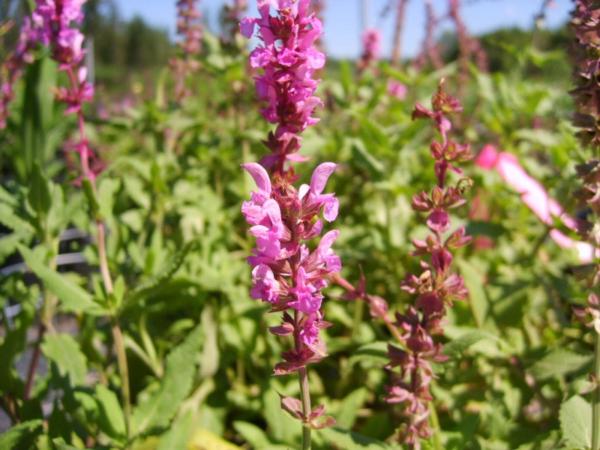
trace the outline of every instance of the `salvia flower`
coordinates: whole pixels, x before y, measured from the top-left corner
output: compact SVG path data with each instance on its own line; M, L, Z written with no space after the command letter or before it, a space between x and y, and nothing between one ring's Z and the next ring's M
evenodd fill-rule
M572 25L576 39L575 72L577 86L574 92L577 108L575 124L580 130L579 135L583 145L591 147L597 156L600 145L600 0L576 0L573 15ZM577 167L577 174L581 182L581 187L577 195L579 201L586 209L586 215L580 219L579 227L580 235L595 248L600 248L600 162L597 157ZM590 291L587 308L575 312L581 319L586 321L595 331L595 356L592 393L593 397L592 404L597 405L600 401L600 327L598 323L599 310L598 289L600 282L600 266L597 260L592 263L579 269L579 276L587 281ZM600 410L594 406L592 413L591 449L600 447Z
M425 36L423 40L421 51L415 59L414 64L415 68L421 69L429 62L435 69L439 69L444 65L440 52L439 44L437 43L435 34L438 28L440 21L436 14L431 0L425 0L426 19L425 32Z
M86 0L37 0L36 7L31 16L31 23L36 32L36 37L39 43L49 47L53 58L59 65L59 69L67 75L68 85L57 88L56 93L56 98L67 105L66 114L76 114L79 127L79 140L69 146L79 154L82 170L82 177L93 182L98 174L94 168L101 167L86 138L84 128L85 122L82 110L83 103L93 101L94 91L93 85L87 81L88 73L84 65L85 51L83 44L85 39L80 29L84 17L82 8Z
M585 144L590 144L596 147L600 146L600 2L596 0L577 0L573 16L572 25L576 38L576 78L577 86L574 93L578 108L574 123L580 128L580 136Z
M480 70L487 70L488 66L488 59L486 54L478 39L470 35L461 14L461 0L449 0L449 16L455 25L457 34L460 54L459 57L459 62L461 69L461 75L463 80L469 76L469 62L473 59Z
M388 94L398 100L404 100L408 92L407 86L395 80L389 80L387 86Z
M17 45L15 49L8 57L0 68L0 129L5 128L9 112L9 107L15 96L15 85L21 77L25 66L33 61L33 51L40 39L40 34L38 30L34 28L30 17L26 17L21 28Z
M475 160L476 165L485 170L495 170L505 182L519 193L524 204L546 225L550 228L549 235L554 242L562 248L573 249L577 252L580 262L589 263L593 260L597 253L591 245L585 242L575 241L559 230L554 228L555 219L560 220L569 230L576 231L578 227L578 223L576 219L568 215L557 201L549 196L544 187L535 179L530 176L521 165L515 155L507 152L500 152L493 146L488 144L482 150Z
M381 48L381 33L376 29L366 29L362 36L362 48L363 48L359 64L359 70L364 70L368 68L380 58Z
M242 166L254 179L257 188L242 206L242 211L256 244L248 261L252 268L251 296L270 305L272 312L282 312L282 324L269 330L277 336L290 337L294 347L282 354L283 360L274 367L276 376L298 372L301 388L301 400L289 397L282 398L281 407L303 423L303 448L310 448L310 429L329 426L335 421L324 415L323 405L312 409L306 367L326 357L326 348L319 331L328 326L322 313L323 292L332 276L341 270L341 261L332 248L339 234L339 230L323 231L326 222L333 222L338 214L339 204L334 194L325 192L327 182L337 165L330 162L320 164L313 172L310 183L295 187L293 183L297 178L290 164L303 159L297 155L301 145L300 133L318 121L312 114L321 101L315 94L318 82L314 77L315 71L324 67L325 57L314 45L321 33L321 23L310 9L310 0L258 0L260 17L241 20L240 31L249 39L257 29L261 43L250 55L251 66L262 71L256 78L257 94L264 103L263 116L277 127L265 143L272 153L259 163L249 163Z
M278 328L276 334L295 334L300 338L302 347L284 357L285 361L276 367L275 372L281 374L293 372L311 362L319 361L325 354L325 348L317 332L326 326L321 311L323 296L321 292L327 285L329 276L342 270L340 260L331 248L340 233L336 230L328 231L311 251L309 243L322 235L323 221L332 222L337 217L338 203L334 195L323 193L326 183L336 166L332 163L324 163L315 168L310 185L302 185L298 190L286 183L273 186L266 170L258 163L248 163L242 166L253 178L258 189L252 193L251 199L242 206L243 215L250 226L250 231L256 240L256 246L249 260L252 270L253 285L251 295L270 304L274 311L291 311L293 316L286 312L283 328Z
M265 120L277 125L276 131L270 133L267 144L272 153L261 161L265 167L282 173L286 162L304 160L296 154L301 146L300 134L309 126L317 123L318 119L314 117L315 109L323 103L315 94L319 81L314 77L315 72L323 68L325 63L325 55L316 48L315 43L322 33L322 23L309 8L311 0L258 0L259 18L244 18L239 27L246 38L252 37L257 29L261 44L253 50L250 56L250 64L255 69L259 69L262 73L256 77L256 89L259 98L265 105L261 112Z
M175 96L178 102L190 95L190 93L186 86L186 82L189 75L198 70L200 65L196 58L200 54L202 46L203 27L201 20L202 16L198 8L198 0L177 0L177 33L181 39L178 43L181 53L178 57L171 60L170 65L175 77Z
M434 159L437 184L430 192L423 192L415 196L412 203L414 210L427 215L426 223L430 233L424 240L414 240L414 255L421 257L421 273L407 276L402 286L403 290L413 295L416 301L402 314L397 312L395 326L399 333L403 349L389 345L390 369L398 369L393 376L393 383L388 388L387 402L402 405L405 421L400 428L399 440L414 449L420 448L420 440L430 436L429 415L429 404L432 400L430 385L433 378L432 362L442 362L445 358L442 352L442 346L434 337L442 333L442 325L447 309L454 301L466 299L468 294L462 278L453 270L453 251L469 243L470 239L463 226L451 232L450 210L465 204L464 192L471 182L463 177L454 185L448 185L448 170L461 174L458 164L470 158L469 146L459 144L450 138L449 133L452 127L448 115L462 110L459 102L444 92L442 82L432 101L432 110L417 104L413 114L413 118L428 118L432 120L442 139L431 144L431 153Z

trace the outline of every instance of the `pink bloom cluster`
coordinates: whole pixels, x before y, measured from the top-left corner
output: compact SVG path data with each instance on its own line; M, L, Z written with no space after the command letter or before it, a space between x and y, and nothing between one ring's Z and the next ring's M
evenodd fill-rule
M83 49L84 35L72 24L81 25L83 18L82 7L86 0L37 0L36 8L32 14L32 20L39 33L39 41L52 49L53 58L60 64L60 68L65 71L70 68L77 67L83 61L85 54Z
M466 202L463 196L464 188L470 181L462 179L454 186L447 186L448 169L461 173L456 164L471 158L468 145L461 145L449 138L448 134L452 126L446 115L462 110L458 101L445 93L441 82L439 89L432 99L432 111L417 103L413 118L428 118L433 120L442 138L442 142L432 142L431 153L434 159L437 184L430 193L423 192L415 196L412 203L415 211L428 214L427 223L430 233L425 240L414 240L414 255L425 257L421 261L422 272L418 275L409 275L403 283L402 289L416 297L415 303L402 314L397 313L395 325L401 336L405 348L389 347L390 369L399 368L399 373L395 373L393 384L388 387L387 402L401 404L406 422L400 428L400 440L414 449L420 448L420 440L431 435L429 420L430 385L434 374L430 363L443 361L442 346L434 340L434 336L442 333L442 321L446 314L446 310L454 301L465 299L468 295L463 279L452 270L453 255L452 251L469 243L470 239L463 227L451 232L450 210L462 205Z
M92 101L94 94L93 85L87 81L87 70L84 65L85 51L83 47L84 36L78 27L82 22L84 17L82 8L86 0L37 0L36 7L31 17L31 21L35 30L37 42L50 47L53 59L59 64L59 69L67 74L69 85L56 88L56 98L67 105L66 114L77 114L79 129L79 140L68 147L79 153L82 167L82 177L93 181L98 173L93 169L101 167L85 136L82 107L84 103Z
M32 51L37 43L37 34L32 25L31 19L26 17L21 28L19 38L16 49L13 51L2 65L0 75L2 75L2 80L0 86L0 129L6 128L6 121L8 117L10 103L14 100L15 93L14 89L15 85L21 76L25 65L31 63L33 59Z
M362 44L363 48L361 58L359 62L359 69L363 71L380 58L381 46L381 40L382 40L380 32L376 29L367 29L362 36Z
M310 362L315 362L325 356L325 348L319 336L319 330L327 325L321 313L322 289L327 286L327 277L341 270L341 261L331 248L339 233L337 229L327 232L311 252L307 243L321 235L324 223L318 216L322 214L325 221L332 222L338 215L338 201L333 194L323 194L328 179L337 166L332 163L323 163L316 168L309 185L302 185L298 190L285 182L273 186L267 172L260 164L250 163L243 166L256 182L258 190L252 193L251 200L243 204L242 211L249 225L251 234L256 238L256 247L249 261L252 268L253 286L251 296L271 304L273 311L293 310L293 315L285 312L282 325L271 330L274 334L282 336L293 335L298 345L294 350L284 353L284 361L276 366L275 374L284 374L296 371Z
M84 36L76 26L81 24L83 19L82 7L86 0L38 0L36 7L31 17L35 37L37 41L51 48L53 59L59 63L59 68L68 75L70 83L68 87L57 88L57 99L67 104L67 113L78 113L81 109L82 104L93 99L94 91L93 86L87 82L87 69L80 65L84 62L85 52L83 48Z
M474 57L476 64L480 70L487 70L488 64L488 58L479 40L470 35L462 17L460 10L461 4L461 0L449 0L450 5L448 15L455 24L458 40L460 52L459 62L461 67L461 74L463 78L468 77L468 65L470 60Z
M576 65L575 71L577 85L573 92L577 107L577 112L575 116L575 124L579 129L579 134L583 143L596 148L600 147L600 7L600 3L596 0L576 0L573 15L572 26L576 39L575 51Z
M395 80L390 80L387 86L388 94L396 99L401 101L405 99L408 91L407 86Z
M556 200L550 197L542 185L528 174L513 154L506 152L499 152L493 145L486 145L475 160L475 164L485 170L496 170L503 180L520 194L523 201L540 220L549 227L553 227L555 218L561 220L568 229L576 231L578 227L577 220L568 215ZM550 237L562 248L575 249L582 263L590 263L594 258L595 250L589 243L575 241L557 229L550 229Z
M441 20L436 16L434 8L431 0L425 0L426 18L425 36L423 40L421 51L415 59L414 64L415 68L422 69L428 61L434 68L439 69L443 66L443 61L440 53L440 49L435 35Z
M51 48L53 59L59 63L60 70L67 72L71 85L67 88L62 87L57 90L57 99L68 104L67 113L75 113L79 111L83 102L88 102L92 100L94 93L93 86L86 81L88 71L83 67L79 67L85 56L85 52L83 48L84 36L74 25L80 25L83 19L82 7L86 0L37 0L36 7L31 16L25 18L17 48L6 64L8 74L7 81L2 84L2 99L0 109L0 129L4 126L7 113L7 106L14 96L14 84L21 74L24 64L32 62L33 58L31 52L38 43Z
M178 44L186 55L197 55L201 49L201 41L203 33L202 25L200 21L202 16L197 7L198 0L177 0L177 12L178 16L177 25L177 33L184 39Z
M322 25L320 21L310 9L310 0L258 0L259 18L244 18L239 27L246 38L251 38L257 28L262 45L253 50L250 56L250 65L256 69L262 69L263 73L256 77L256 87L259 98L266 104L261 111L266 120L277 125L276 131L270 133L267 144L272 154L263 159L262 164L268 168L283 173L286 161L303 161L297 154L301 146L300 132L319 121L313 115L316 107L323 103L315 94L319 81L314 78L315 72L323 68L325 63L325 55L316 49L315 43L322 33ZM271 7L274 7L275 15L271 15Z
M190 92L186 86L186 82L189 75L194 72L200 67L199 62L195 59L201 52L203 29L201 21L201 14L197 7L198 0L177 0L177 33L182 39L178 44L181 50L182 56L171 60L170 65L175 77L175 96L178 102L182 100L190 95Z

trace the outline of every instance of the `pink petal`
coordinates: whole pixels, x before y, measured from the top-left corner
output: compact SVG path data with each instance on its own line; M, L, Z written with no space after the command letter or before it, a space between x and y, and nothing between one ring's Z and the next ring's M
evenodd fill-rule
M335 170L337 166L335 163L327 162L319 165L315 170L312 176L310 185L312 193L318 195L322 193L326 185L328 180L331 175Z
M272 189L270 180L269 176L267 172L261 164L255 163L242 164L242 168L248 172L253 178L259 190L267 194L270 194Z

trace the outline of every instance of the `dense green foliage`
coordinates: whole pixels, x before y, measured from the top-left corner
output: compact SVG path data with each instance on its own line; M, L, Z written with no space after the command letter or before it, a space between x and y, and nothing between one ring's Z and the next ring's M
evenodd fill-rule
M249 298L250 271L245 261L253 244L239 211L253 185L239 164L261 158L268 127L259 115L242 45L225 45L207 33L201 71L191 84L195 95L180 105L170 102L171 84L167 68L162 69L152 95L125 107L105 106L109 112L88 111L88 131L107 168L99 177L97 197L77 183L76 154L65 152L63 143L74 133L75 124L49 94L58 81L54 64L46 58L28 68L6 131L0 134L0 266L9 267L23 260L33 275L16 270L0 275L0 405L13 427L0 437L0 448L70 449L74 448L195 449L210 450L244 448L281 450L298 447L300 427L280 409L279 395L298 395L297 378L270 375L285 345L266 331L278 321L263 305ZM304 181L318 162L333 160L341 165L330 181L341 202L339 222L341 237L335 246L344 264L344 277L357 282L364 272L369 292L386 298L393 310L402 311L408 299L399 284L418 262L411 254L411 239L424 236L423 220L410 209L411 196L433 185L434 176L428 146L433 134L428 124L410 120L414 102L427 103L441 76L447 76L451 92L460 92L466 110L457 123L457 132L477 150L489 142L517 155L527 170L573 213L574 166L582 157L570 121L573 110L567 76L555 77L554 68L568 66L564 49L544 53L525 44L513 49L507 41L497 62L505 71L486 75L473 69L468 86L457 87L453 62L437 73L393 69L385 63L359 77L350 61L323 73L321 122L305 134L303 153L312 158L298 169ZM459 255L459 266L470 290L470 301L455 305L445 329L447 363L436 366L435 399L445 449L525 450L587 447L589 406L583 396L592 356L584 327L572 321L572 307L586 297L572 274L577 255L559 248L548 237L548 230L497 175L469 165L467 171L475 181L464 216L456 217L477 240ZM390 337L383 325L371 319L364 303L344 300L342 290L329 288L324 313L333 326L325 332L330 357L311 368L311 388L316 404L324 402L338 427L315 433L315 448L342 450L400 448L385 442L401 421L395 408L382 400L387 380L385 346ZM122 326L129 365L133 405L129 419L122 397L110 326L116 322ZM114 293L108 296L101 286L92 222L101 217L107 224L109 266L116 279ZM27 399L24 371L36 342L39 322L50 314L53 326L39 343L43 362ZM145 66L146 57L133 38L121 47L129 64ZM387 82L393 78L409 86L408 97L403 102L387 95ZM125 31L140 38L142 24L133 20ZM84 237L66 239L65 230L83 231ZM99 55L115 44L96 41ZM108 23L93 25L100 35Z

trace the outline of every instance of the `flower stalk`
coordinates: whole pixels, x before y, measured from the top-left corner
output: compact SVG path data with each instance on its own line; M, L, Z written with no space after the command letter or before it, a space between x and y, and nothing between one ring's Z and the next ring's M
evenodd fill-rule
M78 129L78 140L72 147L79 155L81 170L80 182L89 186L93 196L97 196L96 180L100 165L95 154L89 144L85 129L85 118L83 114L83 104L92 101L94 94L94 88L87 80L87 70L84 65L85 50L83 48L84 36L79 29L84 17L82 9L85 0L38 0L30 22L34 24L31 34L36 41L51 48L52 57L59 65L59 69L65 73L69 82L68 86L56 88L56 98L67 106L66 114L76 114ZM121 381L121 388L124 405L127 432L129 432L129 421L131 410L128 367L122 331L116 317L112 317L112 333ZM110 272L106 250L106 231L104 221L95 213L96 235L100 270L106 296L110 297L113 293L113 284Z
M583 146L592 149L594 159L577 166L577 174L582 185L576 195L579 201L589 212L585 219L581 219L578 228L580 235L595 249L600 248L599 218L600 214L600 162L598 158L600 144L600 0L576 0L571 24L575 35L575 77L576 87L573 91L577 108L574 121L579 130L578 135ZM600 280L600 266L595 262L585 278L590 291L586 307L575 309L575 315L595 331L595 340L592 403L592 450L600 450L600 301L597 291Z
M319 122L312 114L322 102L315 94L318 82L313 75L324 66L326 56L317 49L316 44L322 33L322 25L310 6L310 0L258 0L259 17L242 19L240 29L244 37L251 38L257 29L261 44L250 54L250 65L261 73L255 78L258 97L264 104L261 113L267 121L276 125L265 143L270 152L260 163L247 163L242 166L253 178L258 188L242 206L242 212L256 241L256 245L248 261L252 268L252 298L271 304L271 312L282 312L282 325L270 328L272 334L293 339L293 348L283 353L283 360L274 367L274 375L285 375L297 372L300 386L300 399L285 396L281 400L282 408L302 423L303 449L311 449L311 430L329 426L335 421L325 415L323 405L312 408L307 367L326 357L326 348L319 331L330 325L324 320L322 309L323 293L331 275L340 272L341 261L331 248L340 233L334 229L321 236L325 222L334 222L338 213L338 201L333 193L323 193L328 180L337 166L330 162L321 163L313 172L310 184L295 186L297 179L293 164L307 160L298 154L302 141L300 134L308 127Z
M178 102L182 101L191 94L187 86L188 77L200 68L200 64L197 58L202 49L203 26L201 20L202 16L198 8L199 0L177 0L177 33L182 39L177 43L180 49L180 53L178 57L172 59L169 63L175 77L175 97Z

